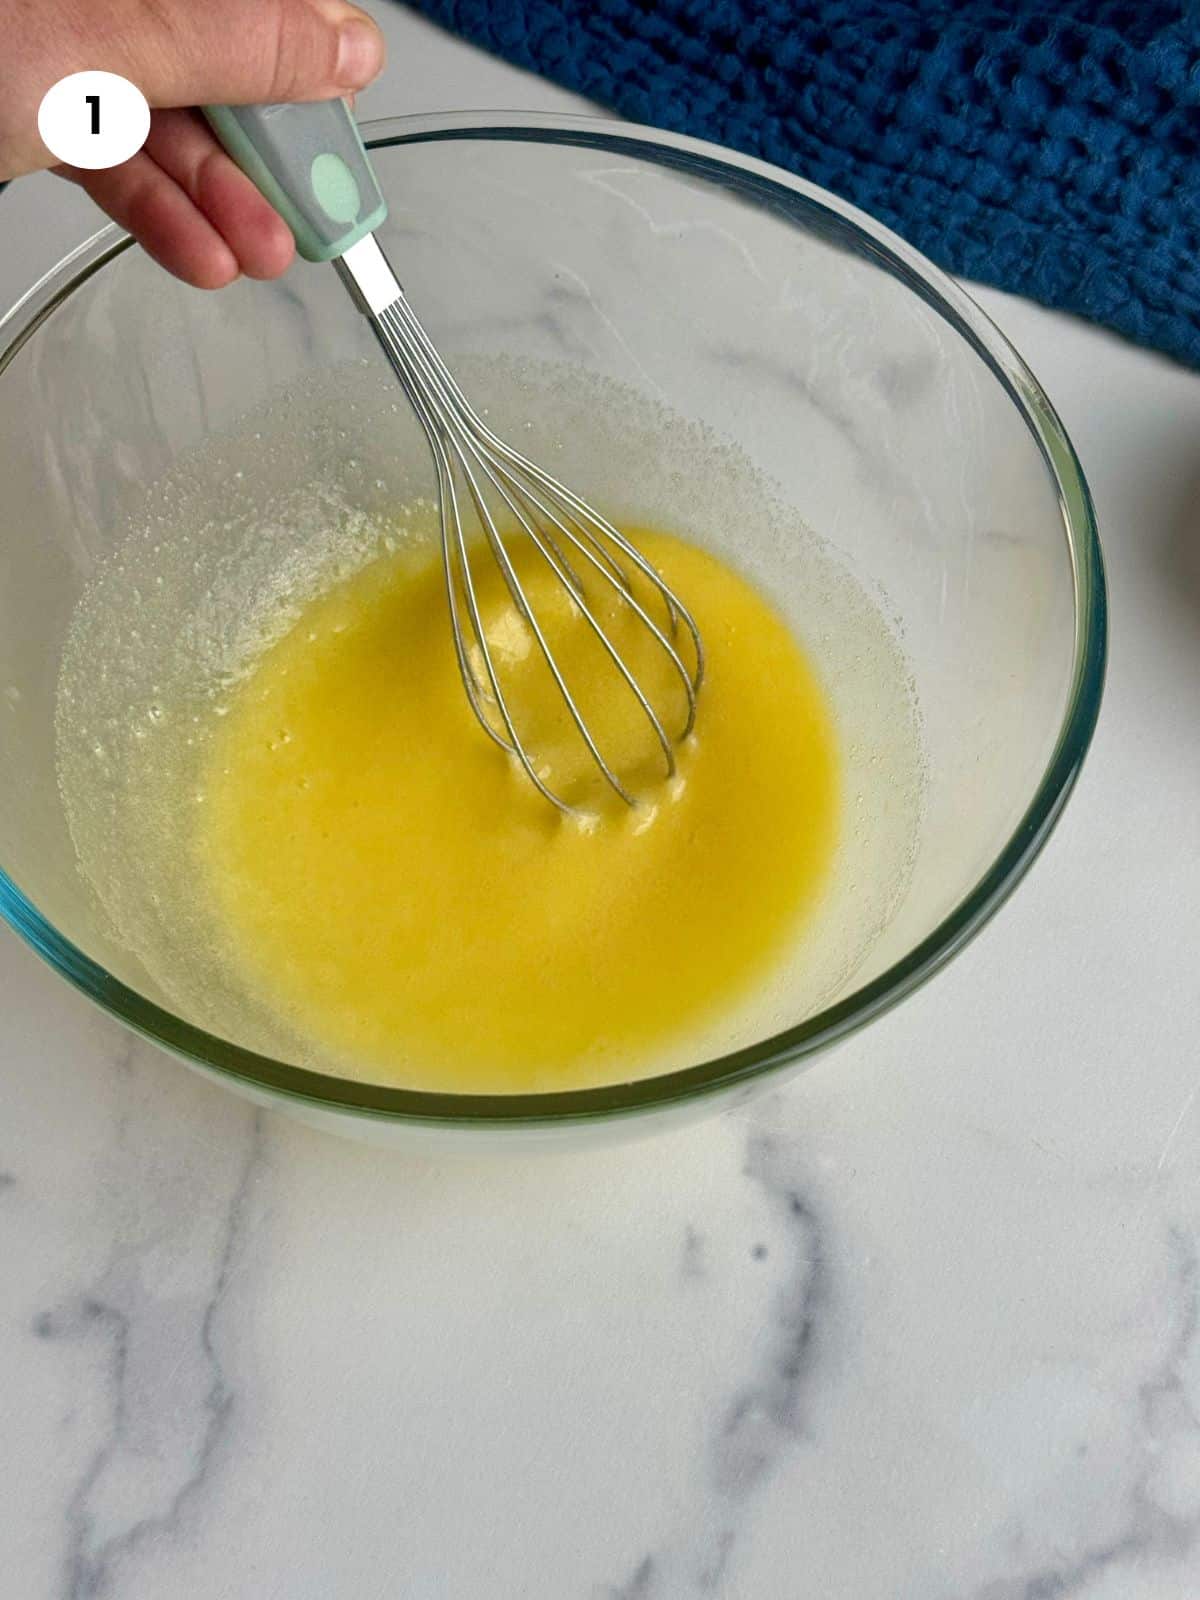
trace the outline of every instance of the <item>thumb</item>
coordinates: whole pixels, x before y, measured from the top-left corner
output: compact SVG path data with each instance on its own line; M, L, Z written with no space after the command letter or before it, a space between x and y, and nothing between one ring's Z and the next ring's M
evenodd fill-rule
M124 74L138 84L153 108L329 99L363 88L383 68L385 53L382 35L373 20L361 9L342 0L190 0L123 0L122 8L138 12L137 25L122 40L129 52Z
M88 69L114 71L136 83L153 108L326 99L360 90L382 70L385 54L382 35L368 14L346 0L104 0L82 0L75 5L49 4L44 0L0 0L0 22L22 38L20 52L5 64L6 96L0 99L0 179L53 164L54 158L37 136L37 110L44 93L64 75Z

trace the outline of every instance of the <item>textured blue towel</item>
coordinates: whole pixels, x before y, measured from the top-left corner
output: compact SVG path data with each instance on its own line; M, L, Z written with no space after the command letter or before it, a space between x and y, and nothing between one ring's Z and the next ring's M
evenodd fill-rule
M418 9L474 42L640 121L718 141L785 167L856 202L948 269L1107 324L1131 337L1200 367L1200 3L1156 0L865 0L415 0Z

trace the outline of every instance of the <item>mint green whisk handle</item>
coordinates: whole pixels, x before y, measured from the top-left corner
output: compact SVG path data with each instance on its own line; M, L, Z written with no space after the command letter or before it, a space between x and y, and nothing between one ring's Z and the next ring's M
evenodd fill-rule
M336 99L322 102L203 108L204 114L224 148L290 226L300 255L311 262L332 261L384 221L388 210L347 103Z

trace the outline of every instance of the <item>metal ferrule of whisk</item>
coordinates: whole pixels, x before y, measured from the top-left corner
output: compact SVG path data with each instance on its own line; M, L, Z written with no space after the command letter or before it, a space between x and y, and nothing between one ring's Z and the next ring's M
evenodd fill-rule
M369 234L334 263L364 311L428 438L437 479L441 540L449 614L458 668L469 703L484 731L513 757L540 793L564 813L577 810L551 788L522 736L486 635L470 563L465 511L471 510L516 608L540 652L578 732L603 779L621 799L632 806L637 799L604 754L567 681L506 548L500 522L521 530L569 592L583 626L589 627L639 705L670 777L676 770L675 745L691 734L705 665L700 633L691 614L654 568L614 526L556 478L497 436L471 406L412 310L375 237ZM589 604L589 585L600 584L645 627L678 675L687 707L683 725L669 729ZM641 574L646 601L663 612L660 624L634 592L632 573ZM689 635L694 663L689 668L680 652L683 634Z

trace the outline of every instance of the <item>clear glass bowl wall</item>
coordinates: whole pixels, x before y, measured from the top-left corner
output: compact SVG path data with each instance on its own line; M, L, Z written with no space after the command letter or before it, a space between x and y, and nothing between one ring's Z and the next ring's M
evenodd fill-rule
M364 1134L576 1136L650 1113L699 1109L806 1059L909 991L957 949L1014 885L1053 823L1083 757L1098 708L1104 657L1104 582L1086 483L1051 407L1015 352L967 297L907 247L849 207L773 169L688 140L582 119L462 116L377 123L366 129L392 214L381 235L416 307L446 353L566 362L629 387L741 448L855 573L881 592L898 620L920 703L929 774L921 844L904 904L849 985L821 1011L731 1057L635 1085L506 1100L414 1094L310 1074L209 1036L178 1014L110 934L80 880L55 781L54 704L62 642L80 594L148 490L183 458L313 370L376 356L369 332L331 270L299 266L277 284L242 283L213 296L185 289L109 228L60 265L0 325L0 868L0 909L25 937L91 996L189 1061L253 1096ZM279 487L250 455L239 493L268 502Z

